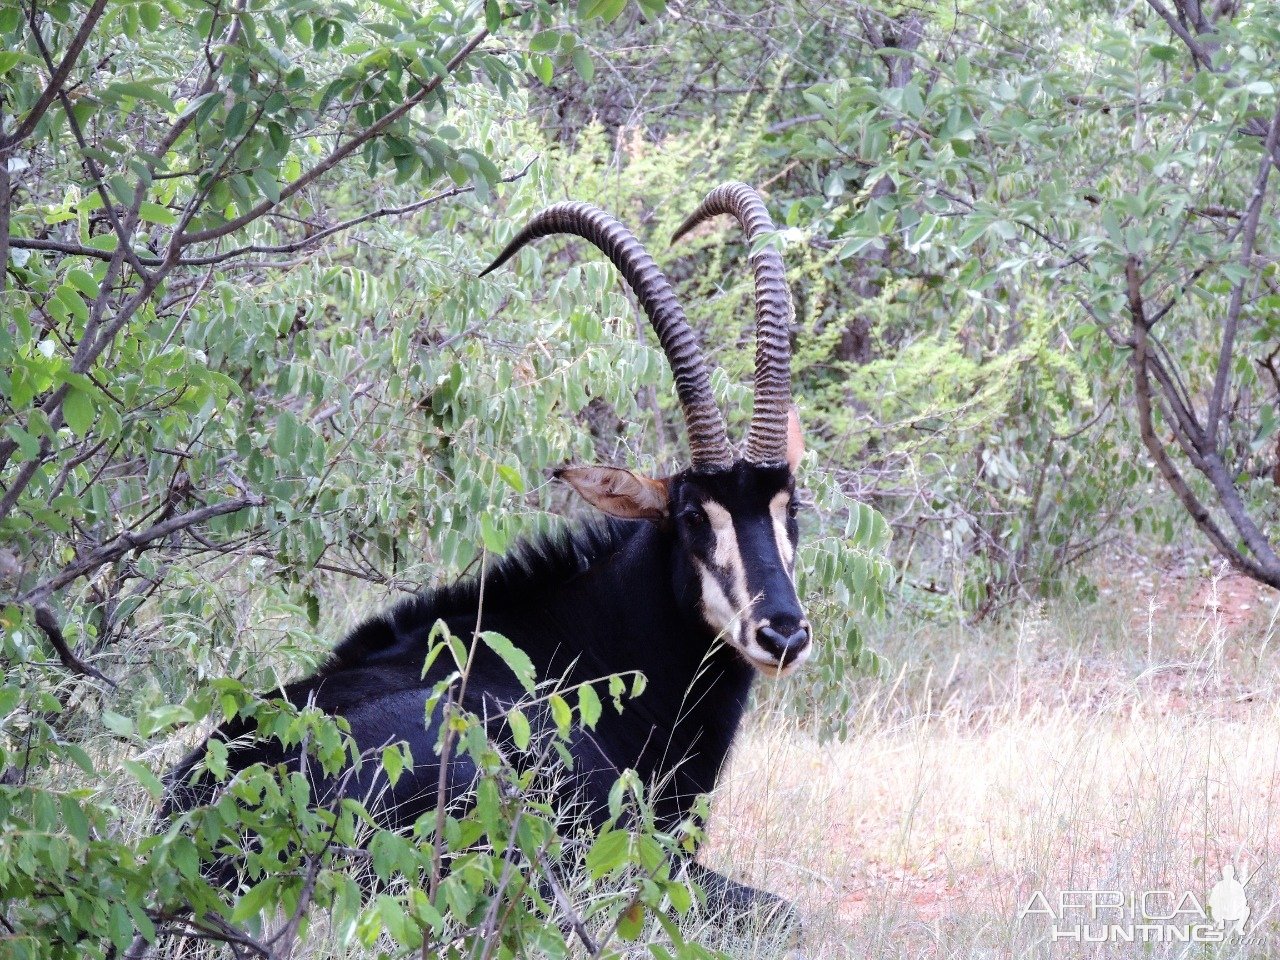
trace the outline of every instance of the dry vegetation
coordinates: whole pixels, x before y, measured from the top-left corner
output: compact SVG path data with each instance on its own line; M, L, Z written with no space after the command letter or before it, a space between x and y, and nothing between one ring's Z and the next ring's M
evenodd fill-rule
M1018 915L1036 890L1191 891L1202 901L1228 861L1255 875L1248 885L1253 943L1215 946L1109 944L1093 956L1270 955L1277 941L1276 853L1280 850L1280 719L1275 696L1280 674L1271 655L1280 607L1275 598L1233 577L1156 583L1150 591L1117 584L1097 605L1038 607L1008 627L884 629L876 644L890 665L888 675L861 681L860 706L847 741L821 744L764 712L742 744L714 804L712 862L797 900L809 919L802 948L805 956L948 957L1081 956L1095 948L1068 943L1048 946L1034 917L1020 923Z

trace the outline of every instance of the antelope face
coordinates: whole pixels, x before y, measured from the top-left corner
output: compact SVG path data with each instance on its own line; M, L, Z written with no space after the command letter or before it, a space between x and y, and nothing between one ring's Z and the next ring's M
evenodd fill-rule
M670 524L674 542L673 585L677 595L688 599L709 630L733 646L750 665L771 676L787 675L806 660L812 651L812 636L795 588L794 570L798 536L795 467L802 453L798 422L793 416L788 430L787 463L776 466L763 466L740 460L723 471L685 471L666 479L651 479L627 470L607 467L576 467L559 472L581 495L606 512L619 518L660 520Z
M709 475L685 474L672 484L671 513L683 560L676 565L697 583L699 595L698 609L708 628L725 638L756 670L781 676L795 669L810 655L812 636L794 586L794 563L798 537L795 480L789 467L763 467L740 461L728 470Z

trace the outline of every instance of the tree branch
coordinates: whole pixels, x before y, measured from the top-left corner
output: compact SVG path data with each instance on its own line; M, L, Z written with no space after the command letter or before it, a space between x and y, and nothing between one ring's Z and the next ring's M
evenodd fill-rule
M126 531L75 560L54 576L20 596L17 602L40 604L54 592L85 575L133 550L139 549L154 541L219 516L235 512L250 506L260 506L265 502L259 495L246 495L210 505L175 516L137 533Z
M56 68L52 68L49 82L32 108L23 119L12 135L0 139L0 159L5 158L12 148L30 134L51 105L54 98L62 92L62 88L70 72L107 6L107 0L94 0L62 60ZM39 44L43 47L43 40L39 38L37 26L32 21L31 28Z
M1224 326L1218 364L1207 416L1207 440L1210 448L1216 448L1217 429L1231 367L1246 278L1242 276L1233 287ZM1241 231L1241 248L1239 260L1244 271L1250 273L1257 230L1278 137L1280 133L1280 99L1278 99L1268 131L1264 147L1264 154L1256 179Z
M7 275L11 243L10 239L11 225L11 206L12 198L7 156L0 150L0 296L7 291ZM0 100L0 141L4 136L5 117L4 112L5 104Z
M10 244L13 248L39 251L54 252L70 256L79 256L109 262L114 258L112 252L63 241L38 238L15 237L10 240ZM153 266L162 263L157 257L139 257L144 264Z
M175 246L182 247L214 240L238 230L257 219L319 178L352 153L406 115L439 87L446 77L458 68L489 35L488 29L481 29L446 64L445 72L435 77L397 107L332 151L320 162L280 190L278 199L265 199L247 212L223 224L190 234L183 233L174 238Z
M1211 55L1160 0L1147 0L1150 7L1163 19L1189 50L1194 60L1206 69L1216 72Z
M183 266L206 266L215 265L236 257L257 254L288 254L298 252L331 236L372 220L410 214L437 203L474 191L474 186L454 188L424 199L398 207L384 207L331 226L312 235L289 243L274 245L249 244L223 253L180 259L177 264ZM509 183L523 178L537 158L527 163L520 171L501 178L498 182Z
M1149 324L1142 294L1139 264L1134 256L1126 262L1127 299L1134 336L1134 347L1131 357L1140 435L1144 445L1170 488L1183 504L1197 526L1220 554L1235 567L1254 579L1280 589L1280 563L1275 563L1275 554L1248 517L1220 458L1201 443L1199 468L1212 483L1222 506L1254 555L1248 556L1241 552L1222 529L1206 506L1201 502L1170 458L1155 430L1152 409L1152 389L1147 368L1154 358L1149 356Z
M34 607L36 624L45 634L64 666L75 673L101 680L115 689L116 683L76 655L66 640L55 615L50 607L43 603L37 603Z

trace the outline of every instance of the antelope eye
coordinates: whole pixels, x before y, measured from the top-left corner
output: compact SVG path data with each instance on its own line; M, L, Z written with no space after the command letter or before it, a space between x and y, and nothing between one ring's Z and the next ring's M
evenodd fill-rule
M683 511L680 515L681 519L687 524L691 526L699 526L705 522L706 518L705 514L699 509L694 506Z

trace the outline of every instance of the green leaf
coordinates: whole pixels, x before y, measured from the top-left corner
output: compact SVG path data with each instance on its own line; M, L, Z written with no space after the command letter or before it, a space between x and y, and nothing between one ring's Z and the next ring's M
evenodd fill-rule
M265 910L269 908L273 909L278 905L279 881L273 877L268 877L247 892L240 898L232 912L232 922L241 923L256 917Z
M145 201L140 204L139 215L142 220L153 224L170 226L177 224L177 218L170 210L163 206L149 201Z
M522 751L527 749L531 740L531 729L528 719L522 711L514 707L507 713L507 722L512 734L513 740L517 748Z
M23 60L23 54L12 51L4 51L0 53L0 76L2 76L15 66L15 65Z
M276 430L271 442L272 450L279 456L288 458L293 456L298 435L299 425L296 417L290 411L283 411L276 421Z
M606 23L613 23L621 14L625 10L628 0L604 0L600 7L599 14Z
M497 471L504 481L517 493L523 494L525 491L525 486L518 470L506 465L498 465Z
M165 792L164 784L149 767L135 760L125 759L122 764L146 790L151 796L153 800L159 800L164 796Z
M504 661L527 692L533 692L536 681L536 672L533 662L525 652L517 647L506 637L491 631L482 631L480 637L485 644Z
M630 835L626 830L612 829L599 835L586 856L586 865L593 880L599 880L626 862L630 843Z
M159 88L160 80L153 79L148 81L122 81L109 84L101 93L102 98L111 101L127 98L132 98L148 101L171 113L176 113L176 107L168 95Z
M572 56L572 62L575 69L585 83L590 83L594 75L594 65L590 56L584 48L579 46L574 49Z
M69 794L63 794L60 800L60 806L63 822L70 834L82 844L89 842L89 823L82 807L75 797Z
M88 271L78 268L73 268L68 271L67 280L88 299L94 300L98 297L100 290L99 285Z
M110 710L105 710L102 714L103 725L112 732L120 736L131 736L135 729L133 721L129 718Z
M497 521L491 513L485 513L480 517L481 537L486 549L492 554L501 554L505 552L507 545L507 537L504 530L499 526Z
M281 197L279 185L273 173L260 167L252 173L252 180L262 194L273 203L278 203Z
M587 728L594 729L602 713L601 701L593 688L590 684L583 684L578 690L578 702L580 719Z
M67 424L76 435L82 437L88 433L93 423L95 411L93 399L86 393L79 389L72 387L63 402L63 415Z
M16 424L11 423L5 425L5 432L12 440L18 444L19 450L25 460L34 460L40 455L40 444L38 439Z
M571 728L572 722L572 710L566 701L559 694L551 694L547 700L552 713L552 718L561 734L567 736Z
M545 30L536 34L531 38L528 48L531 53L546 53L554 50L558 45L560 38L560 32L555 30Z
M396 784L399 779L404 768L404 756L398 744L385 746L382 752L382 765L392 786Z
M630 904L618 920L618 933L621 938L627 941L636 941L643 930L645 911L644 905L637 901Z
M550 57L543 55L534 55L530 57L530 64L536 76L542 84L548 86L552 83L554 76L554 63Z

